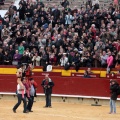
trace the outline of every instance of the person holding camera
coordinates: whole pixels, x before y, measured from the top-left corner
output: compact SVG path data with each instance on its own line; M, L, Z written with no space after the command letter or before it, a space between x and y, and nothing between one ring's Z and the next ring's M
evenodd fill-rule
M110 80L110 88L111 92L110 103L110 110L109 114L116 114L116 102L118 95L117 90L118 92L119 83L118 85L117 81L113 80Z
M51 99L52 89L54 85L53 80L52 82L51 77L50 79L48 75L46 75L44 80L42 81L41 85L43 88L45 95L46 101L46 105L43 107L47 108L45 107L51 107L49 108L53 107L51 105Z

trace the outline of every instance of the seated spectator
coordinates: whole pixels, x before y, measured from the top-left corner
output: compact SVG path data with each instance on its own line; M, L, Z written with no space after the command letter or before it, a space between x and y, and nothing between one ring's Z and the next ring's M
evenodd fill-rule
M116 63L115 68L120 69L120 51L119 51L116 57Z
M85 70L84 75L83 77L86 78L91 78L87 70Z
M69 11L68 13L65 17L65 25L68 26L72 24L72 21L74 18Z
M111 77L114 78L115 78L115 73L113 72L111 72Z
M78 52L76 53L75 54L75 55L73 59L72 66L74 66L76 71L78 71L80 66L80 57Z
M53 65L55 65L57 62L57 56L56 58L54 51L53 53L49 53L49 63Z
M120 70L118 70L116 74L120 74Z
M93 74L93 71L92 73L91 68L88 68L87 70L88 74Z
M32 59L33 65L34 66L40 66L40 57L37 52L36 52L33 57Z
M23 43L20 43L20 47L19 45L18 50L19 54L23 55L24 51L24 48Z
M2 31L1 35L3 39L6 39L7 38L9 34L9 29L5 26L7 25L4 25Z
M12 63L12 59L11 55L8 54L8 51L5 51L4 60L4 65L11 65Z
M31 58L32 58L31 54L29 50L29 48L27 48L24 52L22 58L21 59L21 63L30 63L31 62Z
M44 52L42 52L41 59L41 66L43 66L43 71L46 71L46 68L49 63L49 55Z
M13 58L12 65L16 65L20 64L21 56L18 52L18 50L16 50L14 55Z
M101 65L101 67L106 68L107 66L107 60L108 56L105 51L103 51L100 57Z
M107 73L110 73L110 69L112 68L113 64L113 57L111 53L111 52L108 53L107 64Z
M60 66L65 66L68 61L68 58L66 57L66 53L63 53L63 55L61 59L60 60Z

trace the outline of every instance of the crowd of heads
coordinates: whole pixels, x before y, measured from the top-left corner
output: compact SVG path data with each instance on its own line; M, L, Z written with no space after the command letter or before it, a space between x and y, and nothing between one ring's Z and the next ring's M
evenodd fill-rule
M101 9L99 4L92 5L91 0L87 0L86 4L81 6L80 8L74 7L73 9L69 7L69 0L64 0L60 2L61 6L60 8L54 4L51 6L40 1L40 0L29 3L28 1L20 0L19 5L19 9L12 3L9 9L4 18L0 17L0 29L1 33L0 40L0 64L10 65L14 65L24 63L31 63L35 66L41 66L45 67L50 64L56 66L65 66L65 70L72 66L74 66L77 71L81 67L107 67L107 57L112 56L114 58L113 62L112 67L115 67L116 63L119 63L120 59L120 9L112 4L114 3L109 3L109 7Z

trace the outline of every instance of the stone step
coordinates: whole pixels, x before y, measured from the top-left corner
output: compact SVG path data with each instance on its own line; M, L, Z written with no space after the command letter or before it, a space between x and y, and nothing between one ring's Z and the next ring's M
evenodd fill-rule
M69 0L71 10L72 9L73 9L75 5L78 9L79 7L80 9L81 5L85 5L84 2L85 4L85 0ZM51 0L53 1L42 0L44 4L49 4L47 5L51 7L53 4L54 4L58 6L59 9L63 8L62 7L60 3L62 0ZM104 8L104 7L108 8L109 4L113 1L111 0L99 0L100 2L100 8ZM9 6L12 4L10 3L16 1L14 0L5 0L4 6L3 4L1 7L1 9L9 9Z

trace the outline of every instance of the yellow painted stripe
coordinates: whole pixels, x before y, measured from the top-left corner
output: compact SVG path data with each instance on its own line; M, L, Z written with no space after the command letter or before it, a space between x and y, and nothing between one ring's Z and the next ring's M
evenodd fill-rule
M52 72L62 72L62 70L60 69L53 69Z
M0 68L0 74L16 74L17 69L15 68Z
M67 70L57 69L53 69L52 72L61 72L61 75L64 76L71 76L71 73L84 73L86 71L84 70L80 70L77 72L75 71L77 70L69 70L65 71ZM17 69L15 68L0 68L0 74L16 74ZM95 70L97 71L94 70L91 72L96 73L100 73L100 77L106 77L106 71L101 71ZM43 72L43 70L41 69L35 68L37 69L33 69L33 72ZM110 71L115 73L117 72L115 71Z
M36 72L43 72L43 69L34 69L31 71Z
M99 75L101 71L98 71L92 70L93 73L98 73Z
M101 71L100 76L101 77L106 77L106 71Z
M66 70L62 70L62 76L71 76L71 70L67 70L66 72Z

